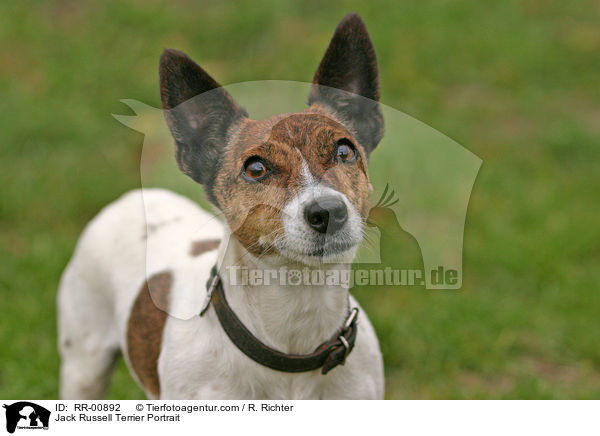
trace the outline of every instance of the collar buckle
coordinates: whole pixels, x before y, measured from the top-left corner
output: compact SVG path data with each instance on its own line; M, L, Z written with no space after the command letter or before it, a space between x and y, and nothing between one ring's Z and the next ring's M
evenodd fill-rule
M340 362L341 365L344 365L347 357L349 354L351 349L349 344L345 337L342 335L341 334L338 338L340 342L341 342L345 349L345 353Z
M351 347L348 341L345 336L355 321L359 311L355 306L350 312L345 322L340 335L338 338L345 350L345 352L340 362L341 366L345 364L346 359L350 353Z

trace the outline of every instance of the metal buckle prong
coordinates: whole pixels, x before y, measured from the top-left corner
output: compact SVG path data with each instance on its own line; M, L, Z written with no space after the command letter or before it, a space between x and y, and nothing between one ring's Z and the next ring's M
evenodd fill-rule
M203 316L204 314L207 310L210 305L210 303L212 299L212 295L218 283L219 279L220 278L218 274L215 274L207 291L205 302L203 304L202 308L200 312L200 316Z
M343 327L343 332L346 332L350 327L352 323L356 317L358 313L358 308L354 307L351 311Z

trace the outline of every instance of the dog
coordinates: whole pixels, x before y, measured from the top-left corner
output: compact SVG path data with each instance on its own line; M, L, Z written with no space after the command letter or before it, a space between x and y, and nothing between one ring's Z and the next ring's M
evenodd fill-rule
M122 354L135 380L150 399L382 399L384 395L383 360L374 328L344 284L282 284L274 281L257 286L235 283L228 269L244 270L303 269L308 272L347 273L362 238L372 190L367 171L368 157L383 136L383 118L379 103L378 67L375 52L363 20L356 14L348 14L338 25L314 77L307 108L302 112L278 115L261 121L250 120L245 110L217 82L185 54L168 48L161 56L159 69L161 98L166 120L174 139L176 161L182 172L203 186L204 193L225 220L223 224L188 199L162 189L147 189L130 192L103 209L86 227L61 278L58 296L58 339L61 358L59 395L64 399L95 399L104 398L117 357ZM191 310L192 316L171 316Z

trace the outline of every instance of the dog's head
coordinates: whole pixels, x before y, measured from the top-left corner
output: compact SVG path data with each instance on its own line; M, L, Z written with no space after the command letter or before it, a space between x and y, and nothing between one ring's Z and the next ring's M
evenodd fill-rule
M176 142L176 159L181 170L203 186L208 197L223 213L235 237L253 254L259 256L271 254L310 264L322 262L351 260L362 238L363 224L368 214L370 186L366 160L383 135L383 119L379 105L378 75L375 51L364 24L357 14L349 14L339 24L314 77L307 108L303 112L280 115L259 121L249 119L246 113L220 85L186 55L174 50L165 50L160 61L161 98L167 121Z

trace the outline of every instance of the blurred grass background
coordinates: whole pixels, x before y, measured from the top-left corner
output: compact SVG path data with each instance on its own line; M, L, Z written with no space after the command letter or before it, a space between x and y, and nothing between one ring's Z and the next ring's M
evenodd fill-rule
M386 363L387 398L600 398L600 361L599 332L600 190L600 2L588 0L566 2L557 0L349 2L343 6L330 2L140 2L104 1L1 2L0 7L0 237L0 398L56 398L58 359L56 348L55 297L57 283L82 228L101 208L127 190L140 186L138 167L142 136L114 120L110 113L128 113L119 100L130 97L158 107L157 63L163 47L185 50L223 84L266 79L310 81L337 22L349 11L359 12L367 23L380 60L382 101L440 130L484 159L469 206L464 245L464 286L460 292L392 289L357 294L378 331ZM121 363L111 386L110 398L144 398Z

